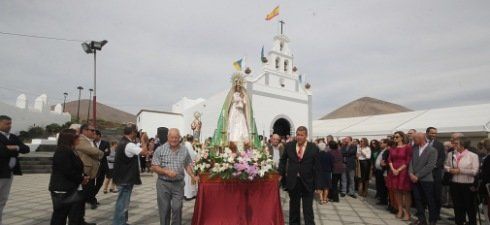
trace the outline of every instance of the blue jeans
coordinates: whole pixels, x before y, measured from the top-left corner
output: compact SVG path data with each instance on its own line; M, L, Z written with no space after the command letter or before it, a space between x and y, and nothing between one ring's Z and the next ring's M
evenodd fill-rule
M113 225L123 225L127 224L128 218L128 213L130 201L131 193L132 193L133 185L121 185L117 187L119 191L118 196L115 207L115 211L113 221Z
M355 173L355 169L346 169L344 173L342 173L341 180L341 193L351 195L355 195L355 190L354 192L355 184L354 179Z

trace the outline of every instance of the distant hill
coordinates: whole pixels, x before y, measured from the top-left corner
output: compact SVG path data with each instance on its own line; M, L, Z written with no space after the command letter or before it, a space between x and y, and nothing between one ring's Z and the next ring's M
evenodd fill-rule
M369 97L362 97L347 104L335 110L320 118L321 120L330 119L365 116L374 115L394 113L412 111L412 110L407 108L403 106L392 103Z
M120 110L103 104L97 101L97 120L103 120L111 122L118 123L123 124L121 123L136 122L136 116L134 115ZM78 100L74 101L68 102L67 101L65 110L70 113L73 119L76 119L77 115ZM80 120L86 120L87 116L89 100L85 99L80 101ZM93 119L93 110L91 107L90 112L90 118Z

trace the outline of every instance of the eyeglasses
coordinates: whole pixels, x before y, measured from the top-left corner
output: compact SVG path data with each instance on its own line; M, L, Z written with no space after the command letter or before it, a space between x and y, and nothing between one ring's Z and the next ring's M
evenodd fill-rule
M85 129L92 132L95 132L95 129Z

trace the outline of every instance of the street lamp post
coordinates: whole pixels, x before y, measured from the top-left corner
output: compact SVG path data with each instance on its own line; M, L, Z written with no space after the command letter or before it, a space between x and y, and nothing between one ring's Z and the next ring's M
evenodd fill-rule
M87 119L87 123L89 123L90 115L91 102L92 94L93 89L91 87L89 90L89 102L88 106Z
M83 87L82 86L78 86L77 88L79 91L78 103L77 112L77 121L79 124L80 120L80 104L81 96L81 92L83 89Z
M94 91L93 100L93 126L96 127L96 52L97 50L101 51L102 47L109 42L106 40L104 40L99 42L95 41L85 42L81 44L83 49L87 54L92 54L93 52L94 58L94 83L93 87Z
M64 95L63 110L63 112L65 112L66 100L66 99L68 95L68 93L66 92L63 93Z

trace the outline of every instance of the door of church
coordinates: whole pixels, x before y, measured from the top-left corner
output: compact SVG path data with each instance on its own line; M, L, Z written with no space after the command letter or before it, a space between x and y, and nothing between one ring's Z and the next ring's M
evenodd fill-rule
M288 120L284 119L285 118L281 118L277 120L276 121L273 126L273 133L280 135L282 137L284 137L291 134L291 125Z

